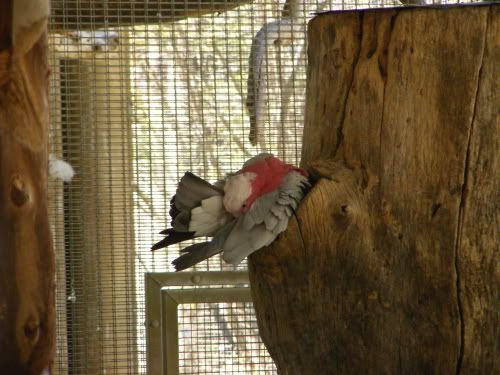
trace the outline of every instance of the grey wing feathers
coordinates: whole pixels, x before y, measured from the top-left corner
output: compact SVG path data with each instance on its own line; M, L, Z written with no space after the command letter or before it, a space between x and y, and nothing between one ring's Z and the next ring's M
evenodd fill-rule
M170 212L172 229L165 230L160 234L166 234L166 238L153 245L151 250L155 250L190 239L194 238L194 232L189 232L189 224L191 217L191 210L200 205L202 200L206 199L215 195L222 195L223 191L221 187L213 185L190 172L186 172L179 182L176 193L171 200L170 205Z
M249 230L256 225L264 222L265 218L269 213L269 212L275 205L280 193L278 190L265 194L258 199L257 199L247 213L243 215L242 224L243 229Z
M219 188L211 184L189 172L186 172L179 182L174 198L175 206L180 210L184 210L191 209L199 205L201 201L212 196L224 194L222 190Z
M309 179L298 172L292 171L284 178L282 183L277 190L266 194L256 200L248 212L237 219L232 220L220 228L214 235L211 241L189 246L182 250L183 254L172 262L175 267L176 271L184 270L222 251L224 260L228 263L236 265L253 252L272 243L280 233L287 228L289 219L310 187ZM201 200L216 194L222 194L219 188L205 182L198 184L194 175L188 175L185 181L179 184L178 194L182 190L178 205L174 199L173 204L174 215L173 220L181 222L178 226L182 227L184 218L183 213L200 204ZM175 228L164 231L168 237L158 244L168 243L174 243L177 238L193 236L193 232L179 231ZM189 192L184 194L184 182L188 185ZM187 183L189 179L196 184L196 189L191 189L192 183ZM199 201L195 203L195 190ZM168 239L175 234L176 238Z
M187 247L182 250L183 254L172 262L176 270L179 271L189 268L202 261L209 258L214 255L220 253L223 249L224 242L234 226L237 220L234 220L222 227L214 236L211 241L195 244Z
M239 218L234 228L229 235L224 244L223 253L223 259L227 262L233 264L238 264L247 256L259 249L270 244L275 240L277 236L287 228L289 219L310 187L310 184L307 178L298 172L290 172L284 179L278 190L264 195L256 200L248 212Z
M213 246L212 242L203 242L186 247L183 251L183 255L175 259L172 263L177 271L180 271L189 268L202 261L209 258L214 255L221 251L221 249Z
M223 252L223 258L225 262L235 265L239 264L244 258L259 249L270 244L277 236L271 232L267 231L263 223L256 225L249 230L245 229L243 223L243 217L240 217L235 226L224 243Z
M279 205L288 206L287 213L291 210L289 209L296 210L300 202L303 198L305 194L311 186L307 178L298 172L291 172L285 177L283 182L280 188L280 192L278 200ZM292 216L289 213L288 216Z

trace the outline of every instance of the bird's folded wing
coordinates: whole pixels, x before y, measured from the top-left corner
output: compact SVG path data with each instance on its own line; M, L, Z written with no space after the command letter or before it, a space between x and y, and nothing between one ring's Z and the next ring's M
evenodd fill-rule
M243 225L243 217L240 217L225 242L223 249L223 258L225 262L235 265L239 264L245 257L264 246L269 245L276 237L276 235L266 229L264 224L260 224L256 225L249 230L246 230Z
M263 195L259 198L255 200L249 211L242 216L242 228L249 231L250 230L257 225L263 223L265 219L273 209L277 209L277 201L280 194L280 190L276 190Z
M270 244L275 240L277 236L287 228L289 219L307 191L310 186L307 178L298 172L290 172L284 179L278 190L268 193L257 199L247 213L239 217L234 227L225 240L223 248L223 259L227 262L233 264L238 264L247 256L259 249Z
M184 253L172 262L177 272L193 266L198 263L222 251L224 242L236 223L235 219L220 228L211 241L195 244L187 247L180 251Z

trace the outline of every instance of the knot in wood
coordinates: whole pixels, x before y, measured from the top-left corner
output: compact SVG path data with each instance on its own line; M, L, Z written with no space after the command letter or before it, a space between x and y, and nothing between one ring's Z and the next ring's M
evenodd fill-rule
M20 176L16 176L12 179L11 194L11 200L13 204L19 207L24 205L29 199L29 194L27 190L26 186L24 182Z
M24 334L30 343L30 344L34 346L38 341L40 334L40 324L38 320L34 317L30 316L24 325Z

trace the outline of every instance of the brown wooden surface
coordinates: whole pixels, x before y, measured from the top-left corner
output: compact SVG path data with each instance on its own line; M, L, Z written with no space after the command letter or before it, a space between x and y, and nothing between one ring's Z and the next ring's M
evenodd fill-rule
M0 123L0 334L0 373L5 374L39 374L52 362L55 343L54 284L54 259L47 215L47 138L48 116L47 94L48 74L46 32L42 34L26 54L13 58L16 48L11 45L11 1L0 2Z
M223 1L201 0L184 2L179 0L171 0L171 4L165 1L155 0L148 1L144 0L118 1L86 0L75 1L67 0L51 0L52 8L51 29L59 31L66 31L91 29L98 29L108 27L115 28L129 25L152 24L169 23L190 17L199 17L203 15L227 11L250 2L252 0L231 0Z
M314 167L315 173L325 176L303 202L289 228L270 248L257 252L250 257L250 279L261 335L282 374L401 374L500 373L499 326L500 277L499 236L499 122L498 67L500 43L499 7L491 5L442 9L408 9L331 13L318 16L309 25L309 69L303 151L303 163Z
M488 21L489 30L485 37L485 46L474 110L474 117L470 131L465 170L462 205L459 219L456 260L461 303L463 314L462 326L463 342L463 373L474 373L481 368L485 373L490 372L488 366L492 369L491 373L499 373L500 343L500 240L499 236L500 220L500 185L499 181L500 163L500 120L499 116L500 102L499 82L500 42L500 12L498 6L495 11L490 13Z

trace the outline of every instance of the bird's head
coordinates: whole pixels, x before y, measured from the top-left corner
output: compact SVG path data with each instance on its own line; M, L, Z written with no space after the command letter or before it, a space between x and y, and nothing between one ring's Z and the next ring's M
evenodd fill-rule
M228 177L225 184L224 189L225 195L224 193L223 203L226 210L234 216L237 217L248 211L252 202L249 201L252 195L253 183L257 176L255 173L247 172Z

